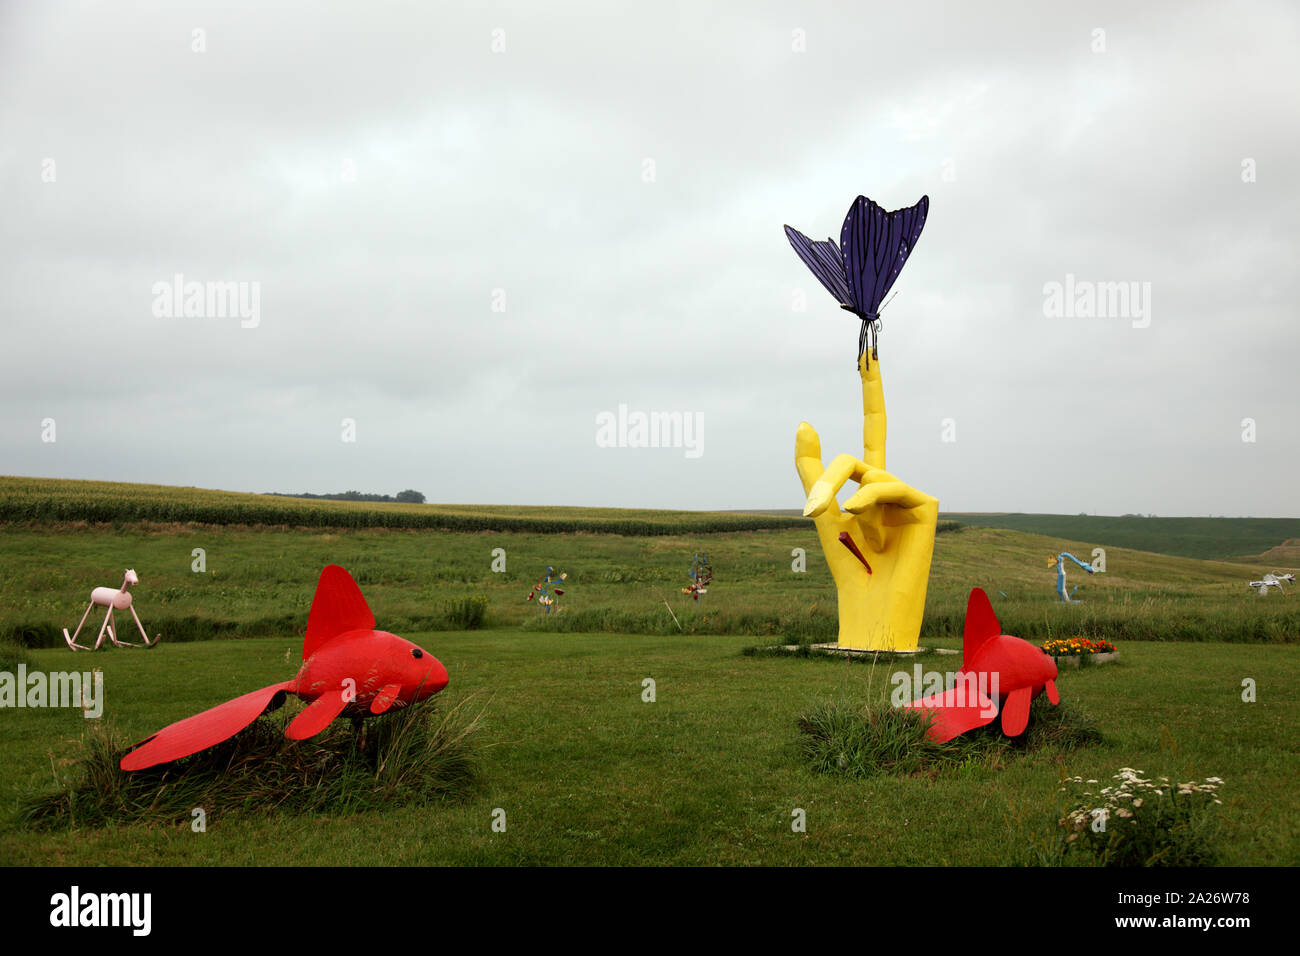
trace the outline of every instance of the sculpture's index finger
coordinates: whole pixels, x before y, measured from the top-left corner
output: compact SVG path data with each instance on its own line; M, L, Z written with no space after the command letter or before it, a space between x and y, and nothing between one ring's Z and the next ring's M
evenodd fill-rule
M864 353L859 359L859 368L862 380L864 425L863 435L864 445L863 461L874 468L885 469L886 419L882 379L878 359L868 362L868 354Z

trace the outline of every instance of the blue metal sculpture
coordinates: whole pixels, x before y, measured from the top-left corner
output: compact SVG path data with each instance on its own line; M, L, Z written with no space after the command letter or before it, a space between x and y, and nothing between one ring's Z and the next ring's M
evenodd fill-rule
M1067 594L1066 589L1066 576L1064 559L1068 558L1089 574L1094 574L1095 570L1091 565L1080 560L1068 552L1062 552L1055 556L1049 556L1048 562L1049 568L1054 562L1057 570L1057 582L1056 589L1063 603L1080 603L1072 599L1073 595L1077 590L1078 584Z

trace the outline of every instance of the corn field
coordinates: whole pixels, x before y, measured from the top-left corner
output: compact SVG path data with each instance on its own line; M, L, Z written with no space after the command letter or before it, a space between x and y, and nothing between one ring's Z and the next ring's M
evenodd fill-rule
M117 524L139 522L352 529L368 528L427 529L467 532L600 533L633 536L668 535L804 528L809 521L795 515L655 510L509 506L470 506L332 501L155 485L0 476L0 523L46 523L77 522Z

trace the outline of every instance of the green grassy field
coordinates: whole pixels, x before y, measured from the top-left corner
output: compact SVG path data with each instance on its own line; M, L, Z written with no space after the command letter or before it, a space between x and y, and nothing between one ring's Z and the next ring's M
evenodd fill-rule
M419 642L447 664L452 682L444 697L483 710L482 790L466 801L348 815L274 815L257 808L211 817L207 833L193 833L187 819L35 833L15 823L20 800L55 786L87 725L79 710L0 710L0 863L107 864L741 863L992 864L1023 862L1055 818L1058 780L1073 773L1103 779L1124 766L1181 778L1224 777L1224 863L1300 863L1300 796L1296 796L1300 601L1289 594L1257 598L1244 583L1267 568L1251 562L1206 561L1107 547L1107 574L1070 573L1085 604L1055 604L1048 554L1065 548L1086 555L1096 543L995 528L963 528L938 535L923 634L927 648L956 648L969 587L985 587L1007 631L1031 639L1079 634L1110 638L1121 646L1121 664L1061 672L1061 693L1099 724L1106 743L1071 753L1043 750L935 776L851 780L814 774L800 763L797 716L819 702L885 700L894 665L742 654L755 645L834 638L834 590L810 524L706 533L683 525L646 535L396 528L258 527L255 502L231 523L25 519L0 525L0 636L24 637L33 666L46 670L102 668L108 722L133 740L216 703L293 675L316 577L324 563L340 563L355 573L382 627ZM160 647L73 655L60 645L59 628L76 624L91 586L117 583L128 565L140 573L135 605ZM523 599L548 564L570 573L561 613L547 617ZM486 630L452 630L444 602L480 593L488 598ZM693 553L707 550L715 568L714 586L697 605L681 593ZM930 652L918 660L928 669L954 670L959 659ZM791 832L791 811L807 812L807 833ZM1245 678L1258 682L1257 702L1240 699ZM656 681L656 702L642 702L643 679ZM497 807L506 813L506 833L490 828ZM806 549L806 572L792 570L796 548ZM507 571L491 570L496 548L505 550ZM206 571L193 571L194 548L205 549ZM121 485L126 498L153 493Z
M31 646L62 646L61 629L75 627L93 585L119 585L124 567L138 571L137 606L146 626L170 642L214 637L271 636L302 630L320 567L331 562L346 566L374 599L385 604L391 629L447 629L444 603L474 593L489 598L488 625L592 632L668 634L683 632L834 640L836 627L834 587L809 521L802 529L650 536L422 531L366 528L350 531L166 524L98 526L75 523L0 526L0 579L9 598L0 610L0 635L18 636ZM1046 556L1067 547L1088 555L1090 544L999 529L965 528L938 535L922 637L959 633L970 586L986 588L1008 630L1028 639L1077 634L1120 640L1294 642L1300 639L1300 595L1271 594L1259 599L1245 584L1264 569L1259 565L1201 561L1109 548L1106 573L1088 576L1072 568L1069 579L1083 603L1066 607L1055 600L1055 573ZM524 599L549 564L569 574L561 613L547 619ZM706 551L715 568L714 585L698 605L681 593L695 551ZM492 572L493 551L505 551L506 572ZM806 572L792 571L797 547L806 551ZM206 572L193 572L195 548L204 550Z

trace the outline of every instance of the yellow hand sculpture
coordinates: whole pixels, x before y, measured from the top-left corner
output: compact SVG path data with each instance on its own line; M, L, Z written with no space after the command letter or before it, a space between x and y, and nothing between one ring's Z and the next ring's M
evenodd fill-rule
M824 469L819 436L807 421L799 425L796 441L796 466L807 497L803 515L812 516L838 592L839 646L857 649L884 650L916 650L923 615L938 514L938 500L915 489L885 471L886 418L879 362L868 363L866 353L859 358L864 410L864 458L841 455ZM840 508L835 496L849 478L861 486Z

